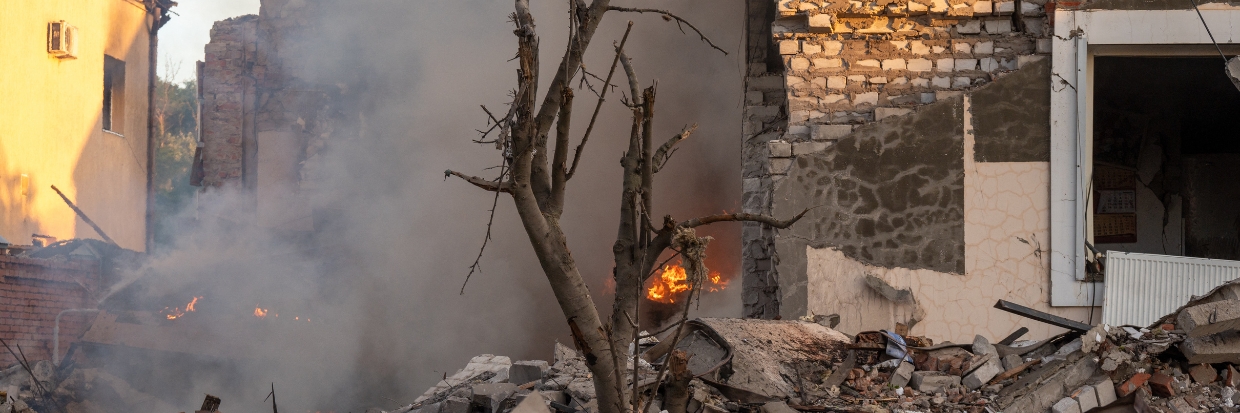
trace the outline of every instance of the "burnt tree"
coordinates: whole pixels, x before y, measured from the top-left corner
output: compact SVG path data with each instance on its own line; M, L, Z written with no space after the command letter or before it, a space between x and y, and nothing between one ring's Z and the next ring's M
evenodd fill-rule
M585 132L569 160L573 91L569 82L585 72L581 68L583 56L600 22L609 11L661 14L666 19L689 27L712 47L718 48L688 22L664 10L612 7L609 0L595 0L588 6L584 0L569 0L570 36L563 56L541 102L536 101L539 84L539 41L527 0L516 0L512 18L518 43L517 86L506 112L498 116L484 108L490 118L490 126L476 142L496 146L503 158L498 179L489 179L449 170L444 174L457 177L485 190L495 192L495 203L502 193L510 196L543 270L569 326L578 350L583 354L593 374L600 413L619 413L643 409L634 374L626 365L638 356L629 354L628 346L638 338L636 318L643 285L664 253L670 250L686 259L691 284L696 288L707 273L701 263L707 239L695 237L693 228L717 222L754 221L785 229L805 213L784 221L769 217L742 213L713 215L679 222L666 215L657 224L651 216L654 177L670 157L676 144L689 136L697 126L688 127L658 145L654 143L655 85L642 88L623 49L629 30L615 48L615 56ZM602 318L568 247L568 240L560 225L567 185L575 172L619 63L628 79L628 98L623 102L633 113L628 145L622 159L623 176L618 233L613 246L616 295L610 317ZM692 297L692 289L685 305L685 315ZM477 259L469 274L479 268Z

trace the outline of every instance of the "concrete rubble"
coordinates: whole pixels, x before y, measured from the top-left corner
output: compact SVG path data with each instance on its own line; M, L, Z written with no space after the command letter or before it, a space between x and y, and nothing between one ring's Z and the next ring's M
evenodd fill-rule
M1020 340L1017 333L998 342L978 335L971 344L935 343L928 337L902 336L886 331L846 335L827 327L827 317L810 317L797 321L774 321L750 319L700 319L690 321L676 348L690 354L690 398L685 411L692 413L897 412L1167 412L1240 412L1239 371L1240 345L1234 296L1240 285L1234 283L1195 299L1156 325L1147 327L1098 325L1085 332L1073 331L1040 341ZM505 357L486 355L476 357L462 370L432 388L411 405L388 413L504 413L597 412L597 404L590 373L579 353L557 343L554 362L510 361ZM658 353L650 365L641 365L643 398L653 398L648 413L667 411L664 388L652 382L666 358ZM662 340L674 339L669 331Z

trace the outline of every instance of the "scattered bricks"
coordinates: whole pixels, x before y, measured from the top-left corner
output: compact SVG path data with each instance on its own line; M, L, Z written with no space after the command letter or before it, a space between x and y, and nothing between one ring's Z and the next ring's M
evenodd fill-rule
M1189 362L1194 364L1205 363L1230 363L1235 364L1240 363L1240 332L1230 331L1202 337L1191 337L1186 339L1179 345L1182 352L1187 358Z
M1226 300L1193 306L1182 310L1176 320L1177 326L1191 337L1200 337L1225 331L1240 328L1240 300Z
M906 70L906 63L904 59L886 59L881 62L881 68L884 70Z
M1076 390L1072 396L1078 403L1082 412L1086 412L1099 406L1099 402L1096 393L1095 386L1087 385L1077 390Z
M1193 407L1182 397L1171 400L1167 402L1167 406L1171 409L1171 412L1176 413L1196 413L1200 411Z
M1148 382L1149 385L1154 394L1161 397L1172 397L1176 395L1175 389L1177 384L1175 378L1160 372L1152 375Z
M906 115L907 114L912 113L912 109L902 108L891 108L881 107L875 109L875 120L881 120L889 117Z
M933 64L930 60L926 59L910 59L907 63L907 70L914 72L930 72L933 68Z
M978 60L976 59L955 59L954 66L956 71L971 70L977 70Z
M909 382L915 369L914 365L910 363L904 362L891 374L890 385L897 387L905 387Z
M805 155L820 152L832 146L834 142L824 141L813 141L809 142L796 142L792 144L792 154L795 156Z
M1061 399L1051 407L1051 412L1056 413L1081 413L1082 411L1081 407L1075 399L1068 397L1066 397Z
M981 22L976 20L970 20L956 25L957 32L961 34L981 34ZM1010 23L1009 28L1010 30Z
M839 69L843 67L843 63L842 59L835 58L833 59L820 58L816 58L812 60L814 68L818 70Z
M802 44L801 49L802 47L802 53L806 55L812 55L820 53L822 50L822 46L818 44L806 42Z
M1109 378L1104 377L1089 385L1093 388L1093 392L1096 399L1097 407L1104 407L1109 405L1117 400L1115 392L1115 386Z
M789 69L797 71L808 70L810 66L810 62L809 59L800 57L795 57L789 60Z
M811 131L810 135L813 136L813 140L829 140L842 138L852 133L852 125L814 125L810 127Z
M826 87L832 89L841 89L846 88L847 78L843 76L830 76L826 78Z
M936 70L939 72L950 72L954 70L955 59L949 58L943 58L936 61Z
M809 28L811 32L827 32L831 31L833 24L832 14L828 13L820 13L822 14L811 15L808 20Z
M879 61L875 59L865 59L861 60L855 62L855 67L862 68L873 68L877 69L882 67Z
M999 20L985 20L985 29L988 34L1006 34L1012 32L1012 23L1010 19L1003 19Z
M878 103L879 96L878 92L867 92L865 93L857 93L853 94L852 105L874 105Z
M1126 397L1145 385L1152 376L1146 373L1136 373L1131 378L1117 386L1115 390L1118 397Z
M939 372L919 371L914 371L910 382L911 386L916 390L923 393L935 393L945 390L950 387L960 384L960 377Z
M770 141L768 144L769 156L773 158L784 158L792 156L792 147L790 143L782 141Z
M975 15L982 14L992 14L993 10L992 6L992 2L988 0L979 0L974 3L973 7L973 11Z
M800 40L780 40L779 43L779 50L781 55L792 55L800 53Z
M910 42L910 46L911 52L915 55L925 55L930 53L930 46L925 45L922 41L918 40Z
M1208 384L1212 383L1218 379L1218 373L1211 365L1205 364L1198 364L1189 369L1189 374L1194 382L1202 384Z

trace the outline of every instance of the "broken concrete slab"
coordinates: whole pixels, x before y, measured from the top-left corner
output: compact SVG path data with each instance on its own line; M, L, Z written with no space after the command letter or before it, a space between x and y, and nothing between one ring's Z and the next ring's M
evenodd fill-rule
M1230 330L1240 329L1240 300L1226 300L1202 304L1181 310L1176 320L1177 328L1184 331L1191 337L1200 337Z
M472 404L486 413L495 413L501 410L503 402L514 394L517 390L517 386L511 383L485 383L472 386Z
M914 371L910 382L912 387L918 391L925 393L937 393L945 390L953 386L960 385L961 381L961 377L941 372L933 371Z
M1095 387L1091 385L1086 385L1074 392L1072 397L1078 404L1081 411L1086 412L1098 407L1098 400Z
M506 380L508 376L508 371L511 365L511 358L504 356L497 356L489 354L484 354L472 358L466 366L428 390L413 403L417 404L427 400L437 394L484 376L489 376L489 380L496 382ZM499 381L495 379L501 377Z
M904 362L891 374L890 385L897 387L905 387L909 382L916 367L912 363Z
M1178 345L1190 364L1215 363L1227 363L1240 364L1240 332L1234 331L1229 331L1201 337L1189 337Z
M1075 399L1068 397L1064 397L1054 404L1051 408L1051 412L1056 413L1081 413L1082 411L1081 407Z
M533 361L519 361L512 364L509 369L509 376L508 381L518 385L541 380L549 368L548 362L541 360L535 360Z
M725 370L733 373L724 380L721 376L721 368L701 373L694 369L694 362L698 357L691 348L681 344L677 348L694 355L690 360L690 370L704 378L767 397L782 399L795 395L797 383L788 379L805 374L822 373L834 370L837 364L843 361L852 340L846 335L816 323L800 321L716 318L702 318L689 322L697 331L713 335L729 346L730 354L722 363L729 367Z
M1000 363L996 358L992 357L964 377L962 381L963 385L970 390L975 390L986 384L994 377L1004 372Z
M1090 384L1095 388L1095 393L1099 407L1104 407L1109 405L1117 400L1114 383L1108 378L1105 377L1094 383Z
M763 405L760 409L760 413L799 413L798 411L791 408L786 403L781 401L782 402L770 402Z
M547 402L539 391L533 391L524 397L510 413L550 413L550 410L547 405Z

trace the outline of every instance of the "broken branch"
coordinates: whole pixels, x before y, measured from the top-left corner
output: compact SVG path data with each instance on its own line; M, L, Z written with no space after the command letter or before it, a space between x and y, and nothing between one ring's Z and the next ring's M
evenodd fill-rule
M113 240L78 207L71 201L54 185L50 186L73 211L101 237L105 241L114 246L118 246L118 244Z
M616 47L616 54L604 84L602 92L600 94L586 131L580 143L576 148L572 165L566 176L566 180L571 179L575 173L585 145L592 131L610 85L613 77L623 49L634 22L630 21L620 42Z
M611 11L645 13L655 13L663 15L667 19L674 19L678 25L687 25L700 36L701 40L705 42L713 48L727 56L729 53L716 45L696 27L686 20L670 12L664 10L644 8L632 8L613 6L607 8ZM683 34L683 26L681 30Z
M692 219L679 224L678 227L683 228L692 228L718 222L734 221L755 222L766 224L778 229L786 229L799 220L810 211L817 207L812 207L804 210L795 216L787 220L779 220L773 217L758 214L742 213L724 214L714 215Z
M673 147L679 142L685 139L696 130L698 124L694 124L686 128L679 133L668 140L654 153L652 161L653 168L653 172L659 172L670 158L673 152Z
M473 185L490 192L496 192L511 193L511 183L508 181L501 181L505 174L501 174L500 178L493 181L484 178L463 174L459 172L451 170L445 170L445 178L449 176L455 176L460 178Z

